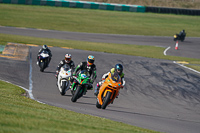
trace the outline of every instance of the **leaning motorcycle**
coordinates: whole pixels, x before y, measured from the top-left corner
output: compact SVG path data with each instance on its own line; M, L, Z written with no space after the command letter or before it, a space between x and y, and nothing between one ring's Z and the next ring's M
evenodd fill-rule
M122 87L121 83L121 79L119 75L117 74L119 73L112 73L114 74L109 73L108 77L106 78L104 83L102 85L99 90L99 93L97 97L96 107L100 109L100 108L104 109L111 103L112 103L118 94L121 87Z
M39 56L39 63L40 71L43 72L46 67L47 69L47 67L49 63L49 53L47 51L43 51Z
M74 76L74 81L72 85L72 91L71 89L72 96L71 100L72 102L76 102L77 100L78 99L83 96L84 93L86 93L88 86L91 85L89 81L90 81L89 75L87 71L85 70L81 71L78 75L79 76Z
M57 85L61 95L65 95L66 91L69 89L70 85L70 79L72 72L72 70L69 65L65 64L66 65L62 66L58 75Z
M174 37L174 41L181 40L183 42L185 39L186 33L182 33L181 35L179 34L175 34Z

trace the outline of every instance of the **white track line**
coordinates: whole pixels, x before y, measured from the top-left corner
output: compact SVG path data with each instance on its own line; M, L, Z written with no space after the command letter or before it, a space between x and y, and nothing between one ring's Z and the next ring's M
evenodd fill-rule
M29 94L30 98L35 100L34 96L33 98L32 89L32 82L33 84L32 79L32 55L30 50L30 57L29 62L30 60L29 65L30 63L29 76Z
M166 57L167 53L166 55L167 49L168 51L171 47L170 46L166 49L165 48L164 54Z
M21 86L17 85L5 80L0 79L2 81L6 82L10 84L12 84L19 87L23 89L27 92L28 92L30 98L40 103L45 104L47 104L42 102L41 102L35 99L32 93L32 87L33 89L32 82L33 84L32 79L32 55L30 50L30 59L28 60L30 60L29 64L30 62L29 76L29 89L27 89Z
M180 64L175 61L172 62L176 64L177 64L185 68L195 72L199 74L200 74L200 72L193 69L185 66L182 64Z
M32 76L32 57L31 46L30 48L30 52L29 50L30 54L30 57L29 62L30 66L29 73L29 88L28 92L31 99L38 101L37 102L45 104L45 103L39 101L35 99L32 93L33 86L32 83L33 85Z
M200 74L200 72L193 69L185 66L182 64L180 64L175 61L172 62L179 65L180 65L180 66L190 70L199 74ZM163 52L166 57L167 53L166 55L167 50L168 50L172 47L168 46L170 47L166 48L164 52Z

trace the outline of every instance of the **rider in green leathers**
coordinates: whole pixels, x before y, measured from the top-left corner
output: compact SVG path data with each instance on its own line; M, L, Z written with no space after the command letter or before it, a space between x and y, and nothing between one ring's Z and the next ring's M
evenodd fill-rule
M85 70L89 73L90 79L90 81L91 85L87 87L89 88L86 89L91 90L93 89L93 86L92 85L97 76L96 73L96 65L94 63L95 59L94 56L90 55L87 57L87 61L81 62L76 68L73 74L73 76L76 76L79 71ZM71 84L73 83L74 79L75 78L71 78ZM72 87L71 89L73 89Z

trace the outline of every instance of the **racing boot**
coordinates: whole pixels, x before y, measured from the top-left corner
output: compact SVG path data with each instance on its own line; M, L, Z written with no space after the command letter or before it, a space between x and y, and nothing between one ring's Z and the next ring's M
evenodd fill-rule
M97 96L98 95L100 86L98 82L97 85L96 84L94 95Z

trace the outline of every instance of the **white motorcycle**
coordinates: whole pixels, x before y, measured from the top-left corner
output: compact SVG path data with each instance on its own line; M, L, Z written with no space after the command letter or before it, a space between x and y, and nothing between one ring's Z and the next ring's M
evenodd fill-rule
M70 69L70 66L66 64L63 66L62 66L58 75L58 79L57 82L58 88L60 92L61 95L65 95L66 91L69 89L70 85L70 78L72 74L72 69Z

